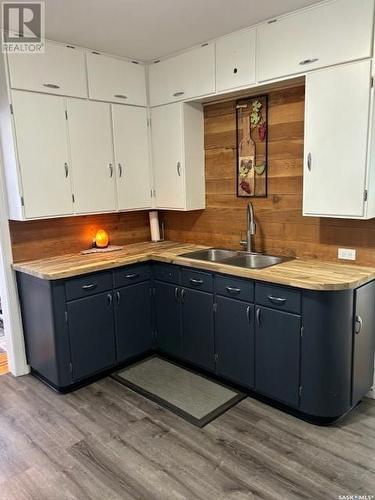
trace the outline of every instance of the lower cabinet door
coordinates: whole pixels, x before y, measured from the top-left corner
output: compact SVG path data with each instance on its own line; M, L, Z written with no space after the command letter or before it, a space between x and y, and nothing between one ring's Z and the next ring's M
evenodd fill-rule
M115 330L112 292L106 292L100 294L72 301L67 304L68 321L71 353L72 373L72 377L74 381L90 376L99 371L109 367L115 363Z
M300 357L300 343L301 321L300 316L262 307L256 306L255 317L255 364L256 368L255 375L255 390L267 396L294 407L298 407L299 403Z
M212 371L215 369L214 348L214 320L213 305L214 301L213 294L184 288L181 290L182 312L183 348L183 358L188 361L205 369Z
M121 362L149 351L152 347L151 301L150 290L150 282L146 281L137 284L128 286L115 290L114 295L115 302L116 334L117 361Z
M254 384L254 306L247 303L232 299L223 297L217 297L217 310L215 318L215 345L217 357L216 368L217 374L242 385L252 388Z
M158 349L163 352L172 356L182 357L182 339L180 305L179 298L180 288L174 284L155 281L155 311L157 343Z

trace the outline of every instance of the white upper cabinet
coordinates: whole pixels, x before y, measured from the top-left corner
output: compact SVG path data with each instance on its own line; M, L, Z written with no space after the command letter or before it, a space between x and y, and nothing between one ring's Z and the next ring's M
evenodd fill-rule
M45 53L39 54L8 54L10 84L11 88L78 97L87 97L87 91L86 74L84 53L83 49L68 45L64 45L51 42L46 42Z
M68 140L65 115L65 99L61 97L45 95L20 91L12 91L12 98L20 178L23 190L25 219L73 214L71 183L71 171L68 152Z
M367 155L370 97L371 89L371 61L363 61L310 73L306 76L305 142L304 175L303 208L304 215L352 218L366 218L366 211ZM368 196L374 196L373 192Z
M181 100L207 95L215 92L215 48L214 44L204 44L204 45L175 56L149 65L149 83L150 105L154 106Z
M130 210L151 208L151 187L148 139L147 112L145 108L116 105L112 105L113 132L117 183L118 210Z
M109 56L95 52L91 52L87 51L86 55L87 61L87 66L89 90L89 95L90 99L142 106L146 106L146 92L145 69L144 65L118 58Z
M152 139L152 153L154 173L154 183L156 194L156 208L162 208L181 210L193 210L205 208L204 146L203 141L203 110L201 104L177 103L152 108L151 117Z
M113 144L112 139L110 105L105 103L76 99L68 99L68 122L73 174L73 189L75 201L75 213L80 214L99 212L113 211L117 209L116 198L115 171L113 155Z
M374 0L337 0L283 18L271 21L258 27L257 50L257 77L258 81L274 79L344 62L370 57L372 53L372 38L374 14Z
M256 41L256 28L244 31L239 31L216 41L216 92L223 91L254 84L256 82L255 73Z

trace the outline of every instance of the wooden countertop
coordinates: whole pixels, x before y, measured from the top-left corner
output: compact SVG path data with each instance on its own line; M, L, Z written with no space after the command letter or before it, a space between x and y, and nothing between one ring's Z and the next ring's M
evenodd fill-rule
M147 242L128 245L122 250L111 253L101 253L88 255L74 254L14 264L15 270L46 280L56 280L141 262L152 260L181 265L273 283L313 290L341 290L355 288L370 281L375 279L375 268L312 260L296 259L263 269L246 269L219 263L208 262L195 260L180 256L181 254L206 247L192 244L178 243L166 241L158 243Z

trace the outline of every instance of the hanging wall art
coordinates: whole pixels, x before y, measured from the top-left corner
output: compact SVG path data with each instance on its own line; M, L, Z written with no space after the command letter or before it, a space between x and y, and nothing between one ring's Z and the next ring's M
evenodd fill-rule
M237 144L237 196L242 197L267 197L267 150L268 132L267 127L268 113L268 100L266 95L238 100L236 104Z

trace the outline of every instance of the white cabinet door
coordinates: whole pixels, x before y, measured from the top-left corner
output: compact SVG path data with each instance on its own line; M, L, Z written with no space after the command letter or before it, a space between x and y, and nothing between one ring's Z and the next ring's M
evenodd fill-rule
M366 158L369 118L371 62L364 61L327 69L309 74L306 78L305 141L303 209L305 215L355 218L364 216L364 196L366 177Z
M185 189L184 182L184 163L182 147L182 108L179 102L151 109L152 145L152 155L154 175L154 182L156 193L156 204L158 208L184 209L186 205Z
M78 97L87 97L87 89L84 53L82 49L50 42L46 42L45 53L39 54L8 54L10 83L11 88Z
M257 80L262 81L304 72L314 69L362 58L370 57L372 52L372 39L374 8L374 0L336 0L336 1L314 7L305 11L288 16L262 25L258 27Z
M207 44L162 61L149 65L150 102L151 106L207 95L215 92L215 48L214 44Z
M116 210L116 194L111 123L110 105L105 103L74 99L68 99L68 123L73 173L73 189L75 200L75 213L81 213L103 212Z
M147 112L145 108L117 105L112 105L113 129L115 157L117 181L118 205L119 210L127 210L151 208L151 193L149 150L148 139Z
M38 218L72 214L72 196L68 155L68 141L65 114L65 99L61 97L36 94L19 91L13 91L12 98L18 158L22 185L26 218Z
M220 39L216 42L216 91L222 91L232 89L243 86L254 84L256 80L255 75L256 32L256 28L250 30L240 31Z
M89 96L91 99L123 103L141 106L146 106L145 66L144 65L131 62L121 59L94 52L86 52L89 90Z

